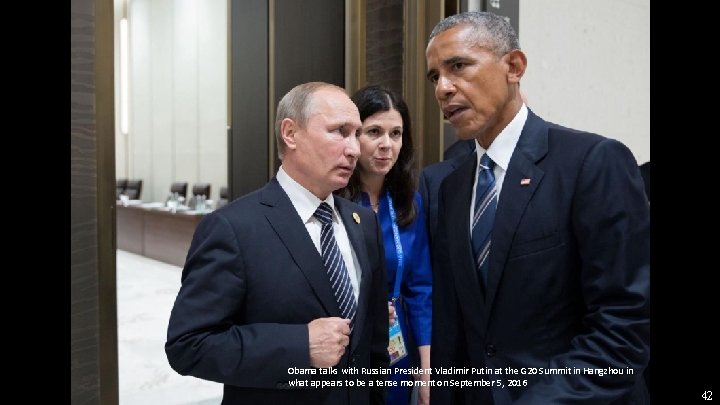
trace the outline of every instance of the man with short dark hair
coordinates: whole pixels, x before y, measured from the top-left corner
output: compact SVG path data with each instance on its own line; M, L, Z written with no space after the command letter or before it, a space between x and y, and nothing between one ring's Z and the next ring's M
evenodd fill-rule
M476 150L442 180L438 200L437 234L433 239L433 313L431 367L449 370L448 374L433 373L432 405L486 404L648 403L648 394L641 374L649 359L649 209L637 163L628 148L620 142L594 134L561 127L541 119L525 106L519 88L528 62L512 27L504 18L491 13L469 12L448 17L435 26L426 49L427 73L440 108L461 139L475 139ZM450 380L471 380L471 387L453 387ZM457 370L474 370L465 375Z

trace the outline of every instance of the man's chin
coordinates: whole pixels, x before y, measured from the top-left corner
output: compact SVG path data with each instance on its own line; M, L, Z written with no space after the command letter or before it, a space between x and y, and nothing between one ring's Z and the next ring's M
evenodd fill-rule
M462 141L467 141L471 139L475 139L475 132L469 131L464 131L462 132L458 131L456 132L455 133L455 137L456 135L458 139L464 140Z
M346 178L340 177L335 179L331 182L333 187L333 190L336 191L345 187L346 187L349 182L349 176Z
M477 132L469 128L461 128L459 129L454 127L455 133L457 138L462 140L466 140L475 139Z

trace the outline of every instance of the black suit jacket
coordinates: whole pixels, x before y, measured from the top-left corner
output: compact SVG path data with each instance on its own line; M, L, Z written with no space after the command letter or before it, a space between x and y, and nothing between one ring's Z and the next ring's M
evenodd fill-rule
M649 358L649 210L637 164L629 149L617 141L549 124L530 112L510 161L499 199L492 236L486 294L480 288L470 242L469 213L477 156L473 155L445 178L440 191L438 234L434 245L432 367L488 367L502 375L433 375L437 379L500 380L504 387L476 388L431 388L433 405L481 403L491 395L495 404L615 403L632 404L647 402L647 391L641 374ZM609 368L622 371L623 375L590 375L586 369L605 371ZM516 376L506 374L506 366L519 370ZM520 387L510 387L509 378L520 381Z
M341 369L350 367L382 369L388 365L388 348L387 287L383 244L376 215L370 210L336 196L335 205L343 221L362 271L357 312L349 346L336 368L338 374L294 374L289 368L310 369L308 323L316 318L341 316L321 258L290 199L274 178L264 187L204 217L196 229L182 274L182 284L171 314L166 345L166 353L170 364L177 372L225 384L223 404L382 404L385 391L376 388L349 386L351 381L369 379L368 374L344 375ZM307 380L309 384L332 384L329 388L293 387L290 381ZM359 214L359 224L352 218Z
M651 183L650 179L651 165L649 161L639 166L639 167L644 183L645 191L649 202L651 199Z
M459 145L462 147L454 148L456 156L427 166L422 170L418 185L420 194L422 198L426 216L426 222L428 229L429 240L431 245L437 231L438 215L438 201L440 185L447 175L458 167L473 154L470 153L475 151L475 141L472 139L468 141L457 141L451 148L455 145Z
M457 157L461 156L465 156L469 153L475 150L475 140L471 139L465 140L459 139L452 144L444 151L443 156L443 160L448 160Z

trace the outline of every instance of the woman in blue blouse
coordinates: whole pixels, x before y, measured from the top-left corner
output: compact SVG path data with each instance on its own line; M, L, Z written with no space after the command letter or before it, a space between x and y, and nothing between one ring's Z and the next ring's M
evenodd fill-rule
M361 152L356 168L346 188L339 190L339 194L373 209L377 213L382 230L388 275L389 302L394 302L395 311L407 350L410 354L391 365L391 370L418 367L429 370L431 326L431 273L427 232L424 213L420 195L416 191L416 172L409 114L406 103L391 90L378 86L366 86L351 97L359 109L362 127L357 134ZM400 381L412 379L409 374L393 373L389 377L399 385L388 389L386 404L405 405L409 403L412 389L400 386ZM418 404L429 403L429 386L419 389ZM414 379L428 381L430 377L426 372L412 375Z

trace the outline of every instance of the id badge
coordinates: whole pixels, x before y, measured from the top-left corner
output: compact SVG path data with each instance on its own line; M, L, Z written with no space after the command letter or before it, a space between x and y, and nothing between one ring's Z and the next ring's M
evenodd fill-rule
M389 343L388 350L390 358L390 365L394 364L408 355L400 326L399 321L396 321L389 329Z

